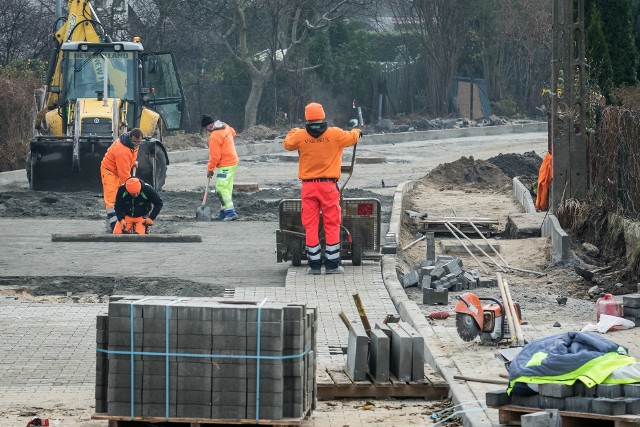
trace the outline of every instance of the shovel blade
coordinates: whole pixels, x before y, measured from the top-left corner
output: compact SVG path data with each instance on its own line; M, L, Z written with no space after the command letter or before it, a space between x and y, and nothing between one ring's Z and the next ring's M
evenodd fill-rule
M210 221L212 220L211 215L211 211L209 207L207 206L199 206L196 211L196 221Z

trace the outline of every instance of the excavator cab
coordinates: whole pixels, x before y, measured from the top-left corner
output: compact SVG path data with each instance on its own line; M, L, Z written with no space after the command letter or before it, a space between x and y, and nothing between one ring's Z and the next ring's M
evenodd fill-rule
M61 45L61 57L58 77L50 81L59 82L59 86L49 86L48 93L59 96L42 116L41 131L31 142L31 148L27 163L27 173L31 188L35 190L70 191L101 191L100 164L108 147L124 132L136 127L141 128L145 136L138 153L138 176L160 191L164 184L169 160L162 142L162 130L181 129L184 106L184 95L173 56L169 53L144 53L140 42L111 42L107 43L67 42Z

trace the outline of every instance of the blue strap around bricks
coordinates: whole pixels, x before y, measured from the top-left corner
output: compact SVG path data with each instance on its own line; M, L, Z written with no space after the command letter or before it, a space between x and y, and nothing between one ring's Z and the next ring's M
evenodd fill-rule
M165 416L168 421L169 417L169 356L178 356L202 358L224 358L247 359L256 359L256 424L259 420L260 382L260 359L279 360L299 358L303 357L309 353L310 348L306 349L303 353L291 355L273 356L260 356L261 340L261 311L268 298L263 299L258 306L257 319L257 350L255 356L249 355L194 354L188 353L173 353L169 352L169 323L170 317L169 306L188 298L182 298L172 301L165 305L165 352L154 352L134 351L134 318L133 305L147 300L154 297L145 297L145 298L132 302L130 310L130 351L110 350L107 349L95 348L99 352L110 354L131 355L131 393L130 397L131 405L131 420L135 418L135 402L134 388L135 384L134 355L164 356L166 361L165 370L165 388L166 392L165 397Z

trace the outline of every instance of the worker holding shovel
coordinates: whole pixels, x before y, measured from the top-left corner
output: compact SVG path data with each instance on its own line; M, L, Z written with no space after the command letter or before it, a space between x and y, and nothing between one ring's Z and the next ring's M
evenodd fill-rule
M238 166L238 158L235 147L234 140L236 132L231 126L219 120L215 120L212 116L204 114L201 120L201 127L210 133L208 144L209 144L209 159L207 167L207 179L213 178L214 169L217 169L215 189L221 203L221 208L217 218L226 221L231 221L236 220L238 216L232 200L233 187L235 174Z
M135 177L131 177L125 181L125 183L119 187L116 195L115 208L117 219L114 229L113 234L133 233L138 234L147 234L147 228L153 225L156 218L162 209L163 203L158 194L152 186Z

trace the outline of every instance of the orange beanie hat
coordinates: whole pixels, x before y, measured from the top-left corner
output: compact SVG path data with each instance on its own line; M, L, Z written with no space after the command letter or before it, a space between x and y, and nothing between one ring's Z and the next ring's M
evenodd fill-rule
M318 103L309 103L305 108L305 117L307 121L311 121L324 120L325 116L324 110L322 105Z
M126 190L131 194L136 194L140 192L141 190L141 183L139 179L137 178L131 178L126 181L125 186Z

